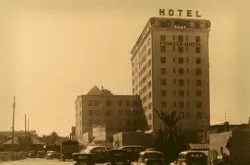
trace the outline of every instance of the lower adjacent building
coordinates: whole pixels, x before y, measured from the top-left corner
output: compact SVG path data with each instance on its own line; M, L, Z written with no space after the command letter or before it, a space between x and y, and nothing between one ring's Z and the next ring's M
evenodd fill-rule
M112 138L115 133L123 131L133 131L140 130L144 131L148 129L147 124L141 103L139 96L133 95L113 95L111 91L103 88L99 89L96 85L85 95L78 96L75 102L76 114L76 136L79 141L87 141L91 142L93 139L98 138L93 136L93 128L105 128L106 136L105 134L106 140L112 142ZM88 132L88 137L84 136ZM90 138L88 139L82 139L84 138Z

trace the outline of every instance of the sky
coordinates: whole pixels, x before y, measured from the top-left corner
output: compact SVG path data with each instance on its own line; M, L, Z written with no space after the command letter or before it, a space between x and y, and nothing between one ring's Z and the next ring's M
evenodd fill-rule
M185 9L198 10L202 17L211 21L211 29L209 39L210 85L210 100L211 124L218 124L227 120L231 123L247 123L250 116L250 73L247 73L250 69L250 46L248 41L250 37L249 19L250 13L248 7L250 3L246 0L237 1L219 0L191 0L187 1L179 0L90 0L0 0L0 131L10 131L12 124L12 107L14 95L16 100L15 117L15 130L25 130L25 113L29 121L29 130L36 130L39 135L48 134L55 131L62 136L69 136L71 126L75 125L75 101L78 95L85 94L95 85L111 90L115 94L132 94L132 87L130 57L130 52L150 17L159 16L158 9Z

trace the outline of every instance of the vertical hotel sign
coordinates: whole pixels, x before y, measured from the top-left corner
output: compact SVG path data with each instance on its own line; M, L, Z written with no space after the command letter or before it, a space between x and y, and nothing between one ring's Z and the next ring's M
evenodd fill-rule
M171 16L187 17L197 17L197 18L201 17L201 15L198 10L192 11L194 10L190 10L176 9L178 10L170 9L159 9L159 15L162 16L169 16L173 17Z

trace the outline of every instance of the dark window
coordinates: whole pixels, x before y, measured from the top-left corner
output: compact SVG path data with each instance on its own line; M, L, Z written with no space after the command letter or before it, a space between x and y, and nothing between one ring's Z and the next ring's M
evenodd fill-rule
M93 101L91 100L88 101L88 106L92 106L93 105Z
M151 54L151 49L148 49L148 55Z
M196 64L200 64L201 63L201 59L200 58L196 58Z
M178 36L178 41L181 42L183 41L183 36L181 35Z
M179 73L180 75L184 74L184 69L183 68L179 68Z
M165 46L161 46L161 52L166 52L166 47Z
M199 108L203 107L202 106L202 102L201 101L197 101L196 103L196 107Z
M179 64L183 64L183 58L181 56L178 60Z
M163 108L167 107L167 102L166 101L162 101L161 104L162 109Z
M200 53L200 47L196 47L196 53Z
M201 86L202 82L199 78L197 81L196 79L196 86Z
M148 105L148 109L151 109L152 108L152 104L150 102Z
M161 57L161 63L166 63L166 58L165 57Z
M148 97L151 98L152 97L152 93L150 92L149 91Z
M109 110L106 111L106 116L110 116L111 115L111 111Z
M197 90L196 92L196 96L199 97L203 94L202 93L201 90Z
M129 100L126 100L125 102L126 106L129 106L130 104Z
M111 103L108 99L106 102L107 107L108 106L112 105L111 104Z
M196 68L196 75L201 75L201 69L200 68Z
M164 86L167 84L167 80L165 79L161 79L161 85L165 85Z
M183 52L183 47L178 47L178 52L181 53Z
M166 68L161 68L161 74L166 74Z
M167 91L166 90L162 90L161 92L161 96L166 96L167 95Z
M183 90L179 90L179 95L180 97L184 97L184 91Z
M183 79L179 79L179 86L183 86L184 84L184 80Z
M196 38L195 36L196 42L200 42L200 36L196 36Z
M166 36L164 35L160 35L160 40L162 41L166 41Z
M119 102L118 100L118 105L121 106L122 106L123 101L122 103L121 99Z
M95 106L98 106L99 104L99 100L95 100L94 103Z
M179 103L179 108L184 108L184 103L185 102L181 101Z

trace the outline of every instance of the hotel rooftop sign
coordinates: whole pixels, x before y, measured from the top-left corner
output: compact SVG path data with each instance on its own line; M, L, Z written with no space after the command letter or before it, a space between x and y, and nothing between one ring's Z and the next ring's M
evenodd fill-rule
M159 9L159 15L162 16L172 16L187 17L201 17L200 13L198 12L200 11L195 10L197 11L190 10L176 9L178 10L170 9Z

